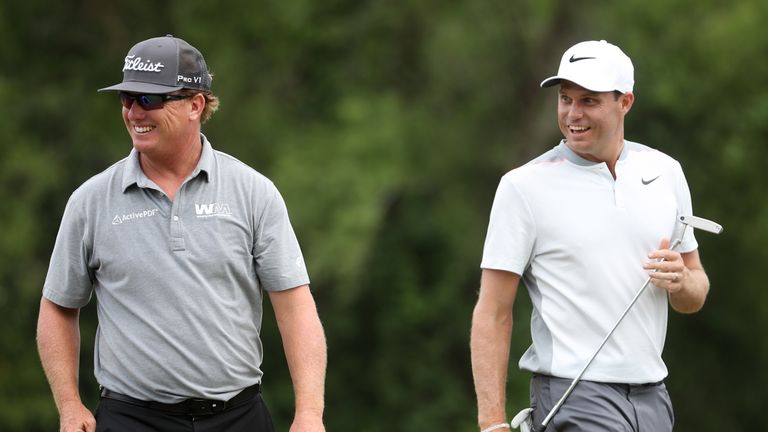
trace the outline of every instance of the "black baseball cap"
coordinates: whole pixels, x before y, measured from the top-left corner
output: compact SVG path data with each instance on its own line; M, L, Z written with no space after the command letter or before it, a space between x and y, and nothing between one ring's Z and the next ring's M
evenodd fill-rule
M170 35L153 38L140 42L133 46L125 57L123 68L123 81L115 85L99 89L98 91L121 91L139 93L162 94L174 92L185 88L203 91L211 91L211 85L212 77L209 72L205 61L200 51L185 41Z

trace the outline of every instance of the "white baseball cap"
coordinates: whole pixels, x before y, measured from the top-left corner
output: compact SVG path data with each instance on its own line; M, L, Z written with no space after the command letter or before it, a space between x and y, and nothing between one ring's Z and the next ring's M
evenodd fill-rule
M561 80L570 81L586 89L597 92L603 92L618 91L622 93L632 92L634 83L634 69L630 58L619 48L604 40L580 42L567 50L562 57L557 75L548 78L541 82L541 87L547 87L559 84Z

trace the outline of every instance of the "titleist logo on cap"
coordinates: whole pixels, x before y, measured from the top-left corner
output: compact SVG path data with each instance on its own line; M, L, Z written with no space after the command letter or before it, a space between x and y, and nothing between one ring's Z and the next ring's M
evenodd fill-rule
M129 55L125 57L125 61L124 66L122 70L123 72L132 70L136 71L155 72L161 72L161 68L166 67L160 62L152 63L152 61L148 59L143 61L141 57L138 57L134 55Z
M201 53L197 49L181 39L168 35L167 36L151 38L135 44L124 57L124 63L122 67L123 82L99 90L101 91L120 91L138 93L165 94L174 92L184 88L210 92L212 77Z

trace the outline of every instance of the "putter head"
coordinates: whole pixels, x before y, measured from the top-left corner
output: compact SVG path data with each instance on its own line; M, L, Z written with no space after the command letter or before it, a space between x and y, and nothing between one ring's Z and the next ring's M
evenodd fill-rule
M715 234L720 234L723 230L722 226L712 221L691 215L679 215L675 226L675 230L671 239L670 249L674 250L681 243L687 227L703 230Z
M521 432L533 432L531 414L534 410L531 408L527 408L520 411L510 422L510 426L513 428L520 428Z
M683 215L679 216L679 220L683 225L689 226L693 228L703 230L715 234L720 234L723 230L722 226L712 221L702 218L691 215Z

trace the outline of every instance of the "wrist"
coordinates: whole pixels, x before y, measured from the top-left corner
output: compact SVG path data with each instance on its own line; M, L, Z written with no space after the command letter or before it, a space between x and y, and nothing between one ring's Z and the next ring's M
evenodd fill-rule
M56 397L54 401L56 405L59 412L65 411L69 409L78 408L84 405L78 394L73 396L67 397L57 399Z
M302 409L297 409L294 414L295 419L313 420L318 420L322 421L324 413L324 410L321 408L306 408Z
M511 429L511 427L510 423L504 422L499 422L486 427L482 429L481 428L481 432L490 432L499 430L504 429Z

